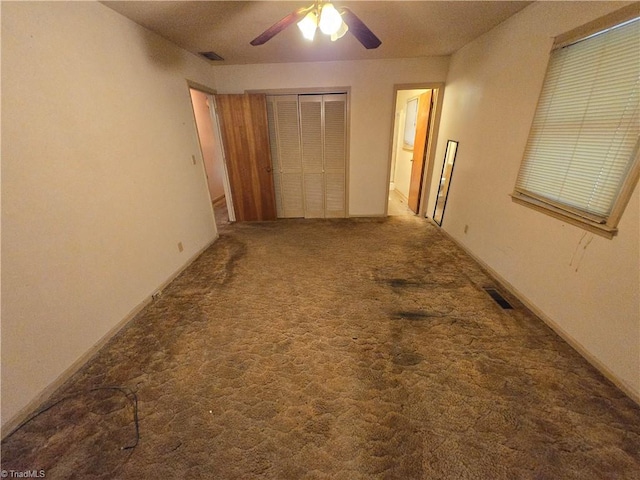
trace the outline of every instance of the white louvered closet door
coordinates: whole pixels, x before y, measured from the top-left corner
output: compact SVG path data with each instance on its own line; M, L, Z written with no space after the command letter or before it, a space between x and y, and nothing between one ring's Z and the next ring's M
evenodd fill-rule
M346 202L346 117L347 94L306 94L304 95L281 95L267 96L267 108L271 149L274 166L274 184L276 192L277 214L279 218L303 217L308 218L347 217Z
M304 199L304 218L325 218L324 185L323 118L323 95L300 95L299 99L302 155Z
M324 143L324 177L325 195L325 217L346 217L346 94L323 95Z
M284 96L267 96L267 102L269 121L269 129L272 157L274 161L274 183L276 191L276 198L277 214L279 218L288 218L303 217L305 213L303 193L303 177L300 138L300 132L297 95L288 95Z

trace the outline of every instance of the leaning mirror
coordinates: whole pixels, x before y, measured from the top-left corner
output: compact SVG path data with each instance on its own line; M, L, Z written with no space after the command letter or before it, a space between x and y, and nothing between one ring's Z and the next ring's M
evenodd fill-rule
M437 224L441 226L445 208L455 160L458 146L458 141L449 140L447 143L437 196L433 215L433 219Z

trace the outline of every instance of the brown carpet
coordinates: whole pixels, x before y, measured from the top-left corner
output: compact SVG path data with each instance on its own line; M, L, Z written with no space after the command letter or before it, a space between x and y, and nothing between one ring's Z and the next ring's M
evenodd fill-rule
M380 220L288 221L224 226L221 238L175 281L51 399L50 406L2 443L2 469L46 471L46 478L197 479L366 479L640 479L640 408L605 379L533 315L515 302L512 310L502 310L481 287L493 283L477 265L429 223L413 216ZM140 438L136 434L136 402Z

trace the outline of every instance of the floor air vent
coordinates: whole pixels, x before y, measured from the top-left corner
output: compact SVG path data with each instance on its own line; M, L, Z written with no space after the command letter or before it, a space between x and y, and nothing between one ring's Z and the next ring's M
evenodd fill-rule
M502 309L513 309L512 305L493 287L483 287L484 289Z

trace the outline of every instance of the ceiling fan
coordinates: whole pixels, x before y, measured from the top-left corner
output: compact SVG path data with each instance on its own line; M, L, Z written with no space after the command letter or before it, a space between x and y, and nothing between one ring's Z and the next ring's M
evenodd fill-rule
M318 28L324 33L331 36L332 41L339 39L349 30L366 49L374 49L381 45L380 39L347 7L334 7L330 1L316 0L313 5L295 10L270 27L249 43L254 46L262 45L293 23L297 23L304 37L312 41Z

